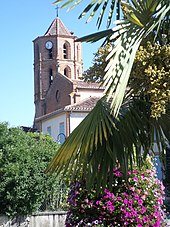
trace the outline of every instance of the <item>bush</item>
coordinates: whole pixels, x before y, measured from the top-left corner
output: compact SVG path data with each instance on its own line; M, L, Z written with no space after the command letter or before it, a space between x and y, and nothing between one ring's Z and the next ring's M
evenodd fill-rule
M11 216L17 216L30 214L36 211L40 208L47 209L47 208L52 209L56 208L56 202L59 195L63 186L61 187L58 182L62 180L53 175L49 177L45 174L45 170L49 162L58 148L59 146L50 136L37 133L27 133L23 132L20 128L9 128L7 124L0 124L0 199L1 203L0 208L0 214ZM57 204L58 207L61 204ZM64 197L65 195L61 195Z
M155 177L155 169L148 161L147 164L140 169L139 168L135 168L131 171L128 172L128 180L126 181L123 179L122 174L119 168L115 168L113 171L114 180L113 181L113 188L111 189L106 188L103 193L97 196L95 188L89 192L88 192L86 188L85 181L78 181L72 184L68 199L69 209L66 220L66 227L77 226L112 226L149 227L153 226L154 227L163 226L164 218L163 204L164 194L164 187L160 181Z

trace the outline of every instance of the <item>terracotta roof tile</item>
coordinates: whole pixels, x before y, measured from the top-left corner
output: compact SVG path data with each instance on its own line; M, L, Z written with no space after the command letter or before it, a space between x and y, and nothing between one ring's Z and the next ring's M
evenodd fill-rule
M104 87L102 86L98 83L89 83L79 80L73 82L77 83L76 84L78 89L79 88L88 88L91 89L89 88L94 89L99 89L104 90Z
M66 106L64 109L66 111L91 111L95 106L97 102L100 98L98 97L91 97L82 101L81 102Z
M68 30L60 19L61 18L56 17L58 18L55 18L45 34L45 36L54 35L61 35L68 36L72 36L72 33Z

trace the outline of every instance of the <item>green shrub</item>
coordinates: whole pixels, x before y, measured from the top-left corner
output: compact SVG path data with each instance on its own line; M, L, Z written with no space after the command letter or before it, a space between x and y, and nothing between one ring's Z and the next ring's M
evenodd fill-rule
M0 208L0 214L4 214L10 216L26 215L36 211L41 208L42 209L54 209L59 208L61 204L64 200L66 196L65 187L62 183L60 177L56 178L55 174L48 176L45 174L45 170L49 162L58 148L59 146L50 136L37 133L27 133L23 132L20 128L9 128L7 124L3 123L4 124L0 124L0 199L1 203ZM62 193L63 191L62 200L60 194L62 189Z

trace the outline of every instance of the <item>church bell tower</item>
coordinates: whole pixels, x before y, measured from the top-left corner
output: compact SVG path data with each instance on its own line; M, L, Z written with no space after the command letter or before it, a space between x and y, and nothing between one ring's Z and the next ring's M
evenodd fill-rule
M67 105L70 104L70 98L69 94L73 91L73 85L74 81L78 81L82 74L82 48L80 42L74 42L78 38L74 34L67 29L62 22L59 17L56 17L48 29L44 36L37 37L33 42L34 44L34 92L35 114L35 118L41 117L49 112L45 109L47 108L47 102L46 98L51 94L52 90L54 90L56 86L59 86L60 81L57 77L57 75L64 78L67 83L68 84L60 85L61 89L63 88L62 92L65 92L65 96L63 93L63 105ZM56 104L57 105L53 104L53 111L62 107L62 103L58 104L56 101ZM59 90L55 91L56 100L58 95L59 100Z

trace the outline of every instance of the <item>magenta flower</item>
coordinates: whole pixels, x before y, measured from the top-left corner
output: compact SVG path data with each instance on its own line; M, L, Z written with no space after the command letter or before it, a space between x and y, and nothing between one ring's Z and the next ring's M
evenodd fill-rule
M146 216L144 216L143 219L144 222L147 222L148 221L148 217Z
M138 179L135 175L133 178L134 181L138 182Z
M128 197L128 195L125 191L124 193L124 196L127 197Z
M162 199L158 199L157 202L158 204L162 205L163 203Z
M122 177L123 176L121 172L119 170L115 172L114 171L114 175L118 177Z
M141 198L143 200L147 199L146 198L146 195L142 195Z
M133 204L133 201L130 197L129 202L129 204Z
M147 208L146 207L142 207L141 211L140 209L140 214L144 214L147 210Z
M99 205L100 203L100 201L96 201L96 205Z
M133 193L134 199L137 200L139 199L139 196L135 193Z
M88 198L87 197L86 199L83 200L87 203L89 202Z
M143 203L143 202L140 198L138 201L139 206L140 205L144 204Z
M119 195L117 198L117 200L122 201L122 199Z
M143 225L139 224L137 224L137 227L143 227Z
M124 204L128 205L126 204L128 204L128 200L126 199L123 200Z
M136 222L140 223L141 221L141 220L138 216L136 219Z
M130 187L130 190L134 192L135 191L135 187Z
M110 205L108 206L112 205L112 202L111 201L107 201L107 205Z
M159 180L155 178L155 170L150 168L148 169L144 166L141 170L136 168L133 172L129 171L128 174L128 184L124 181L121 175L122 174L119 168L115 168L113 171L113 188L111 189L105 188L104 193L96 197L95 188L90 192L85 189L85 184L79 183L79 186L73 187L68 199L69 209L66 220L66 227L77 226L87 226L87 224L90 226L104 224L109 227L117 226L138 227L158 227L163 226L164 220L163 202L164 196L164 187Z

